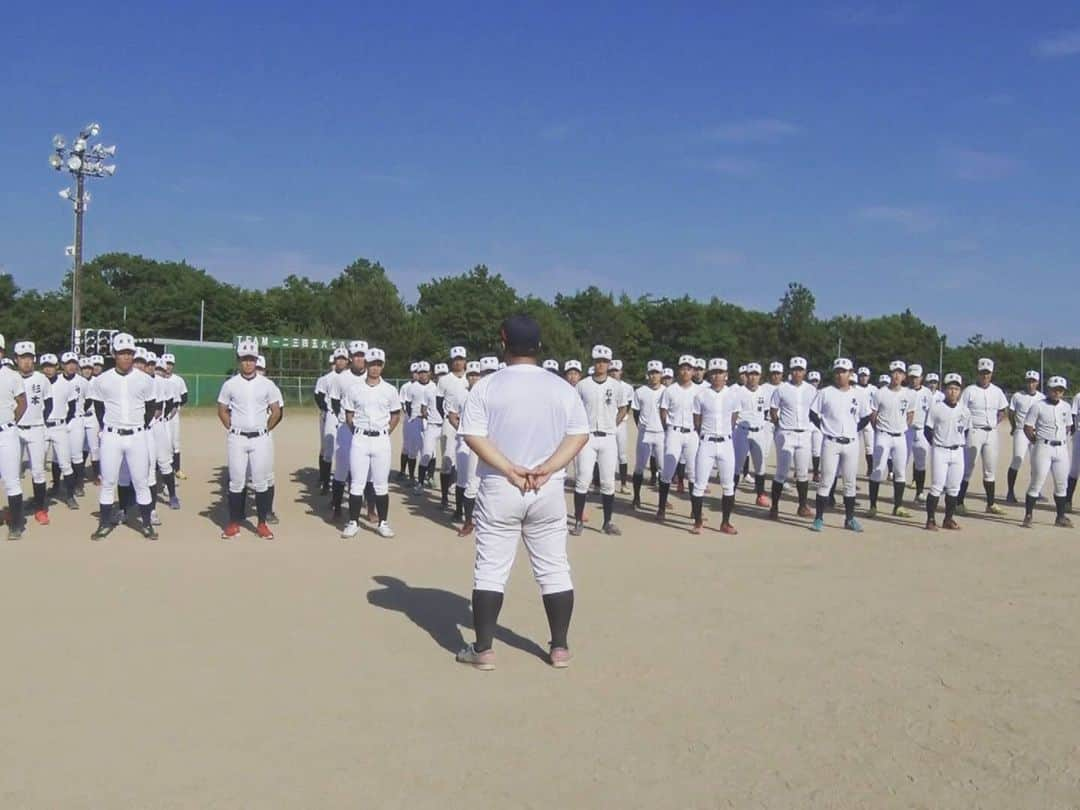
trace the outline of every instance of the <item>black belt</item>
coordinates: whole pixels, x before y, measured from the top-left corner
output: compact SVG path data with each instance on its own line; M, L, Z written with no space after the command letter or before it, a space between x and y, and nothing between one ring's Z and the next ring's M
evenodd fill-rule
M903 433L894 433L886 431L885 432L886 434L892 437L896 437L896 438L900 437L904 435Z
M706 437L704 435L702 438L710 442L717 443L722 443L728 440L731 437L711 436Z
M740 427L745 430L751 432L758 432L762 430L762 427L753 427L745 425Z
M803 433L808 431L806 429L785 428L781 427L781 430L788 432L799 433Z
M685 428L676 426L668 426L672 431L682 433L690 433L693 431L689 428Z
M63 426L67 424L67 420L53 420L46 423L46 427L54 427Z
M981 430L988 432L992 431L995 428L991 427L976 427L972 429L976 429Z
M42 427L45 425L21 425L21 424L17 426L21 430L28 430L35 427Z
M266 435L267 431L264 430L260 431L242 431L230 430L231 434L250 439L259 437Z
M961 449L964 445L954 445L950 446L936 445L935 446L942 449L953 450L957 450Z
M843 437L836 437L825 435L824 438L842 445L846 445L851 443L854 439Z
M386 431L362 430L358 429L353 432L357 435L361 435L369 437L376 437L386 435Z
M104 429L106 432L115 434L121 436L130 436L142 432L145 428L121 428L105 427Z
M16 424L13 422L11 422L0 426L0 432L16 427Z
M1045 439L1041 442L1052 447L1057 447L1061 446L1066 443L1062 441L1052 440L1045 440Z
M606 432L600 431L595 431L590 434L596 437L606 437L609 435L613 435Z

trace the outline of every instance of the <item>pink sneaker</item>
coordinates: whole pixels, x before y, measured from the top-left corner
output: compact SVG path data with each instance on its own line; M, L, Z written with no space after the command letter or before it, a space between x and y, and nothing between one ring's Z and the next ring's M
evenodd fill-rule
M552 647L549 656L551 666L555 668L568 668L571 658L571 654L568 649L561 647Z
M481 671L490 671L495 669L495 654L493 649L489 649L481 652L476 651L473 644L469 644L457 653L456 659L459 663L468 664Z

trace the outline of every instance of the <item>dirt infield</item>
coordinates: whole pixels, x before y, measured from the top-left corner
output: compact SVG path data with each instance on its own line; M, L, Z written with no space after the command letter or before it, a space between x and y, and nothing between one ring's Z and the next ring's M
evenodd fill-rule
M598 512L570 549L578 602L570 639L576 658L567 672L545 665L546 622L526 561L519 555L501 618L495 673L479 673L454 663L452 654L470 634L471 542L455 537L433 494L420 498L391 489L392 540L381 540L368 528L346 542L326 520L326 499L312 495L317 448L314 415L293 410L277 434L277 540L261 541L247 530L236 541L220 541L223 436L211 412L185 414L183 510L162 509L161 541L149 544L128 528L91 544L93 486L78 513L54 506L51 527L32 527L20 543L0 542L4 666L0 672L0 808L540 808L815 807L1048 808L1080 807L1080 531L1053 529L1051 508L1041 506L1033 531L1018 528L1021 510L1011 506L1005 519L981 515L981 484L973 484L962 532L924 533L921 519L867 521L862 535L841 531L839 512L829 515L830 531L814 536L799 519L770 524L740 488L735 537L687 534L689 502L678 495L668 527L629 513L629 496L619 496L620 538L599 534Z

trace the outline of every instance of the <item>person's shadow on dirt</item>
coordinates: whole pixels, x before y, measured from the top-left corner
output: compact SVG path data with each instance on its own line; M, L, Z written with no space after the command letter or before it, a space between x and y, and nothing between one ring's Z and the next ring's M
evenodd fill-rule
M472 628L473 624L470 601L461 595L435 588L414 587L395 577L378 574L372 579L382 587L368 592L367 599L370 604L383 609L400 612L425 632L441 647L451 653L457 653L466 643L461 631L462 627ZM497 641L547 661L547 653L540 645L500 625L496 628L495 637Z

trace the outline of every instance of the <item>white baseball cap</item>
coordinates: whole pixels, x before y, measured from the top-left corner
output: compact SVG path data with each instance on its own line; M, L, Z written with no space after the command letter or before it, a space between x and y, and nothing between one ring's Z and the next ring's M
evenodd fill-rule
M434 373L437 375L443 375L449 373L449 366L445 363L436 363L434 369Z
M695 359L692 355L680 355L677 365L681 366L685 365L693 367L695 364Z
M550 371L559 371L560 366L558 361L554 359L546 359L542 365L543 369Z
M467 357L467 352L464 346L455 346L450 349L449 356L452 360L454 359L461 358L463 359Z
M896 371L900 371L907 372L907 367L905 362L901 360L895 360L890 362L889 367L890 372Z
M1067 387L1067 380L1062 376L1053 376L1048 379L1047 387L1051 389L1058 388L1065 390Z
M375 363L385 363L385 352L383 349L375 347L369 347L365 357L368 365Z
M613 356L612 350L606 346L598 344L593 347L591 356L593 360L606 360L611 361Z
M500 361L498 364L498 370L501 370L507 368L507 363L504 361Z
M738 374L742 375L747 373L747 366L744 364L739 366L738 370Z
M265 356L260 354L256 359L256 368L266 370L266 361Z
M907 369L909 376L916 377L923 377L923 369L921 365L917 364L911 364Z
M1040 379L1040 375L1038 371L1034 370L1028 370L1025 374L1025 380L1029 380L1038 382Z
M722 358L712 358L708 361L708 365L707 367L709 371L728 371L728 363L726 359Z
M35 345L33 341L19 341L14 344L14 355L17 357L27 355L36 355Z
M938 374L934 372L930 372L925 375L926 382L938 382L939 378Z
M651 360L647 362L646 369L647 373L656 372L663 372L664 368L662 362L658 360Z
M492 356L480 357L481 371L494 371L498 369L498 361L497 357Z
M40 356L39 360L39 364L43 366L51 365L53 366L58 365L58 359L56 355L51 353L45 353Z
M662 378L674 378L674 371L668 367L664 367L662 374Z
M6 342L3 334L0 334L0 349L5 349L6 347Z
M591 365L590 365L587 370L587 375L592 377L595 373L595 367Z
M410 363L409 369L410 373L416 373L418 370L419 363L415 361Z
M466 363L466 375L477 374L481 374L481 364L477 361L470 361ZM556 361L555 370L558 370L558 365Z
M623 363L621 359L613 359L611 362L611 370L616 371L621 371L623 368Z
M747 374L759 374L763 371L760 363L754 362L750 362L745 367Z
M239 341L236 353L239 358L247 358L245 357L257 358L259 354L258 345L256 341L246 339Z
M891 378L889 374L880 374L878 379L879 385L887 385L891 382Z
M80 368L92 368L94 364L92 357L83 357L79 358L79 364Z
M358 354L365 354L368 350L368 343L363 340L353 340L348 343L347 351L349 356L351 357Z
M62 354L60 358L60 361L65 364L69 362L79 363L79 357L76 353L68 351Z
M769 373L781 373L784 371L784 367L782 363L778 361L770 362L769 369Z
M979 358L977 362L977 370L980 372L986 371L993 372L994 368L994 363L992 359L988 358Z
M706 361L702 358L694 358L694 362L693 365L695 369L705 370L707 367Z
M134 351L134 355L135 359L141 361L145 362L147 358L148 352L145 348L141 346L137 346Z
M145 355L147 364L151 364L156 365L158 361L158 357L157 354L149 350L147 350Z
M418 361L416 364L416 371L419 373L430 372L431 368L429 361Z
M340 358L343 359L349 359L349 355L347 349L344 347L336 347L332 354L332 358L335 360Z
M799 356L795 356L790 359L789 364L789 369L801 369L805 370L807 367L807 362L805 358Z
M851 371L853 367L852 362L847 358L842 357L836 359L833 364L833 371L838 370Z
M5 357L0 360L0 365L8 367L14 367L14 363L9 357Z
M956 373L947 373L944 378L944 384L947 385L951 384L962 385L962 378L960 374Z
M336 358L336 350L330 353L328 357L330 365L333 365Z
M807 380L811 382L821 382L821 376L820 372L816 371L809 371L807 375Z
M128 351L134 353L136 348L134 339L132 335L128 333L118 333L113 336L111 343L112 353L115 355L121 352Z
M166 364L175 364L175 355L171 353L163 353L160 357L161 363Z
M871 371L868 367L864 366L860 366L857 370L857 376L870 376ZM849 371L851 367L849 360Z
M94 365L104 365L104 356L97 354L90 356L90 359Z

